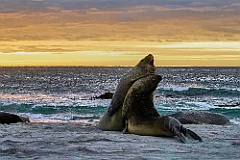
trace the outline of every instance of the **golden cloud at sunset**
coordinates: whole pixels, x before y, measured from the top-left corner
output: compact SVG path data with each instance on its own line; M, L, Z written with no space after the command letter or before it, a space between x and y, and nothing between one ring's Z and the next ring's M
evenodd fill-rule
M150 53L155 54L156 64L160 66L239 66L240 56L239 39L240 41L240 22L236 20L240 18L240 3L231 2L231 0L217 5L213 5L212 1L201 3L194 1L182 5L170 0L167 4L162 2L145 2L146 4L139 3L132 1L125 3L118 1L101 0L101 2L89 3L86 1L77 1L69 2L67 6L64 0L40 0L24 1L25 3L15 0L10 4L7 0L2 3L0 9L0 17L1 21L0 30L0 66L49 65L100 66L105 65L109 66L122 65L124 66L133 65L144 55Z

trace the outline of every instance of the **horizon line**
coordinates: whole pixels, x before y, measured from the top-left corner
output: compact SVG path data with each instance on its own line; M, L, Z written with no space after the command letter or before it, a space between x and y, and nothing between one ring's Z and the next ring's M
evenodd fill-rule
M128 65L130 66L125 65L107 66L101 66L95 65L97 66L91 65L93 66L88 65L90 66L73 65L43 65L27 65L23 66L25 65L13 66L1 66L0 64L0 68L5 68L3 67L8 68L8 67L11 68L19 68L23 67L21 68L28 67L37 67L35 68L39 67L44 68L50 67L54 68L61 67L67 67L65 68L70 67L68 68L73 67L77 67L81 68L82 66L82 68L86 67L93 68L102 68L100 67L107 68L114 68L119 67L124 68L135 67L135 65ZM165 66L155 65L155 67L162 68L160 67L165 68L191 68L189 67L196 68L240 68L240 66L196 66L184 65L180 66L182 65L170 66Z

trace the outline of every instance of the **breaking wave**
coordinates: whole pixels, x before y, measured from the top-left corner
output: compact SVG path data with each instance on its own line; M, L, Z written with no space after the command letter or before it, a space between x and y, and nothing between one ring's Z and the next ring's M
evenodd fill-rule
M159 88L157 92L162 94L162 95L185 96L216 96L233 97L238 97L240 95L240 91L236 89L224 89L206 88L197 88L179 87L165 87L163 88Z

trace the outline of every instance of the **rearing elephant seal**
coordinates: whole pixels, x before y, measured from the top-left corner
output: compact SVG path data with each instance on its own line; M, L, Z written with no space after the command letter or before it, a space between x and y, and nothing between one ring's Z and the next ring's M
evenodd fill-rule
M103 130L122 131L124 127L124 124L122 114L122 106L126 95L129 89L135 81L136 81L141 78L150 74L155 74L154 58L153 55L149 54L149 55L142 59L135 67L131 69L129 73L124 76L123 77L118 84L107 112L104 115L100 120L99 127Z
M176 135L182 142L186 142L185 136L195 140L203 141L197 134L190 130L182 126L182 125L178 120L173 117L169 116L160 116L156 109L154 108L153 97L153 92L162 78L158 75L150 75L140 79L133 84L129 90L127 94L122 108L124 119L126 119L126 127L124 130L130 133L147 136L163 136L172 137Z

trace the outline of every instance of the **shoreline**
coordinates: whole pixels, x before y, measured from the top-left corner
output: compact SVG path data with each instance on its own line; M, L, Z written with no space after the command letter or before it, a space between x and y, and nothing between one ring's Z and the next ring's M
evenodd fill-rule
M240 125L225 125L221 126L217 125L183 125L197 133L202 137L203 142L199 142L188 140L186 144L182 143L176 138L142 136L130 134L122 134L121 132L107 131L101 131L97 126L87 125L81 125L72 123L50 124L45 124L33 123L25 124L17 123L19 124L6 125L2 125L0 133L1 138L0 145L0 155L2 158L37 159L45 159L51 157L54 159L58 158L63 159L71 158L76 159L80 158L85 159L239 159L240 157L239 151L240 147Z

